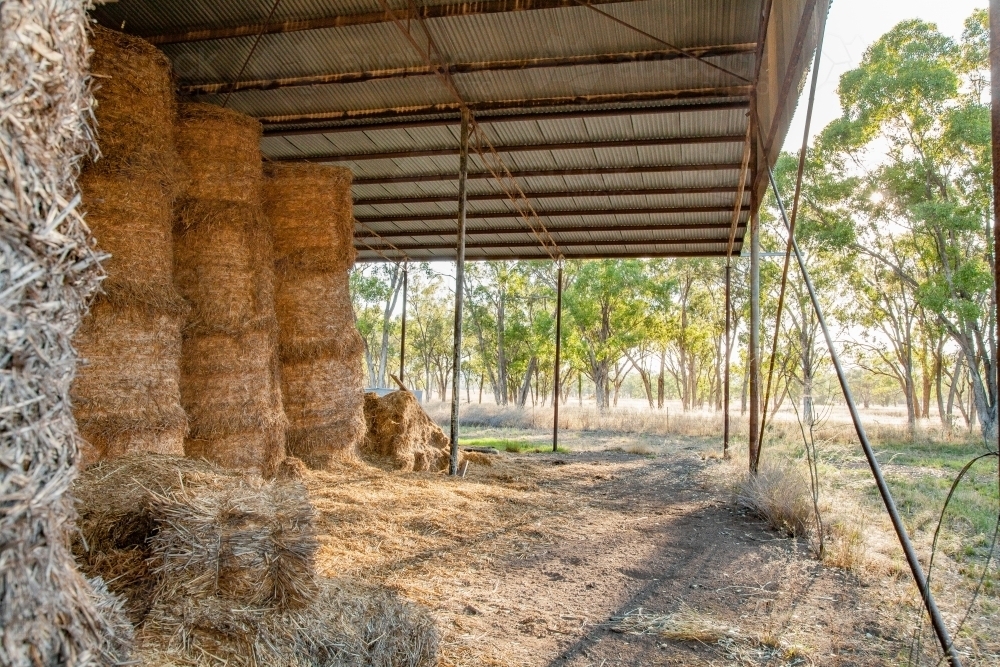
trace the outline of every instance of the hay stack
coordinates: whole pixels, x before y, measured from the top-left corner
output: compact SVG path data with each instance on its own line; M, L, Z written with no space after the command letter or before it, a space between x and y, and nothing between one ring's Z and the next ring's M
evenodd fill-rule
M192 427L183 449L188 456L205 458L229 468L255 469L270 477L284 456L285 416L281 406L280 369L277 353L277 327L274 309L274 280L271 235L262 210L262 166L258 147L261 129L259 123L243 115L214 106L199 104L180 105L177 139L178 151L189 176L178 208L174 228L176 285L192 305L184 336L181 369L181 399Z
M86 19L83 3L73 0L5 0L0 8L0 154L0 285L0 328L4 333L3 353L0 357L0 428L3 440L0 470L0 664L11 667L112 665L128 659L129 628L122 624L114 602L98 582L88 583L75 567L66 541L73 510L64 493L75 475L80 440L69 402L69 386L75 371L76 355L71 343L88 300L100 283L99 261L91 247L87 229L75 205L76 181L80 159L94 148L88 123L92 101L85 76L87 69Z
M74 546L84 571L105 577L128 601L131 617L139 627L137 653L150 665L386 665L437 665L437 636L429 615L384 589L318 578L313 568L318 545L311 522L313 512L302 483L290 481L267 482L190 459L146 455L103 462L83 473L73 490L78 499L80 538Z
M173 285L172 207L178 176L173 129L176 113L169 62L163 54L141 39L94 26L92 68L96 80L96 115L101 158L86 165L80 181L87 220L101 250L111 254L105 265L107 278L74 343L85 361L72 390L76 417L86 442L84 464L134 451L181 454L188 424L180 403L180 377L181 327L186 307Z
M326 468L338 458L355 456L365 432L362 365L363 344L355 325L347 275L354 261L350 170L310 164L268 164L266 171L265 192L266 212L273 229L276 273L276 309L279 327L283 402L290 423L287 438L288 451L312 468Z
M422 408L414 395L408 391L395 391L380 397L373 392L364 395L364 408L367 425L367 433L362 446L362 456L378 463L383 463L395 469L406 471L443 471L448 469L450 453L450 439L430 418ZM459 464L463 463L468 455L459 451Z

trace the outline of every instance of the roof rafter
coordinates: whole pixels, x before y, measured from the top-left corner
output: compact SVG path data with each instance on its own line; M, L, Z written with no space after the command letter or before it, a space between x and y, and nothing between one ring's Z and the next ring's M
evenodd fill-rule
M630 251L608 251L597 253L584 252L576 253L570 250L564 254L564 259L638 259L692 257L725 257L724 251L681 251L651 252L637 249ZM472 254L466 253L465 261L550 261L549 255L539 254L515 253L498 256L494 254L475 254L474 248ZM401 254L397 257L392 257L390 252L389 261L402 261L407 259L411 261L424 260L453 259L450 255L438 253L424 257ZM380 255L366 256L360 248L355 262L375 262L386 261L386 257Z
M510 122L528 122L658 114L737 110L748 110L748 101L727 101L690 104L678 104L640 107L587 109L565 111L520 113L499 115L482 114L477 116L477 122L482 125ZM283 128L277 127L265 128L263 132L264 137L328 134L346 132L359 132L459 125L460 117L453 114L443 117L406 119L393 121L362 124L356 123L299 128Z
M587 197L636 196L649 196L691 194L736 193L737 186L712 186L703 187L653 188L618 190L603 189L599 190L556 191L542 192L535 191L525 192L526 196L533 199ZM456 202L456 195L436 195L432 196L412 196L359 199L354 200L354 206L370 206L392 204L445 203ZM484 194L466 195L467 201L495 201L506 200L510 197L502 192L493 192Z
M672 137L648 139L634 139L603 141L573 142L500 146L493 147L498 153L540 152L591 149L605 149L729 143L743 142L743 135L717 135L697 137ZM370 153L325 155L278 158L272 160L276 162L311 162L315 163L361 161L365 160L414 158L456 156L460 154L460 147L449 147L448 148Z
M712 238L684 239L615 239L558 241L559 248L580 247L651 245L682 245L715 244L727 245L727 237L714 237ZM537 240L528 239L515 241L466 241L466 249L523 248L538 247ZM367 249L387 251L395 250L406 252L418 250L434 250L449 249L454 247L454 242L434 242L419 244L397 244L393 246L369 245ZM524 234L531 235L527 230Z
M639 174L740 170L740 164L732 163L713 163L706 164L657 165L643 166L585 168L545 170L531 170L512 172L511 176L518 179L533 177L570 177ZM404 176L361 178L354 179L353 184L357 186L428 182L458 181L458 173L451 171L442 174L408 175ZM494 176L488 172L473 172L468 174L468 180L491 180Z
M393 16L387 11L372 12L336 15L310 18L258 23L225 27L207 27L189 28L168 33L139 35L155 45L204 41L235 38L260 34L264 35L393 22ZM576 7L576 3L571 0L483 0L448 4L440 4L418 7L415 12L409 6L395 11L396 18L403 21L537 10ZM633 0L588 0L593 4L614 4Z
M732 206L692 206L690 207L667 207L596 209L575 209L538 211L539 217L603 216L616 215L640 215L731 212ZM381 223L434 221L455 220L457 215L449 213L434 213L399 216L354 216L357 221L364 224ZM506 210L504 211L482 212L469 211L466 215L467 219L487 219L518 218L522 215L519 211ZM750 210L750 206L743 206L743 210Z
M469 102L465 105L473 112L513 109L530 109L590 105L635 103L712 98L745 97L749 95L751 87L747 85L738 85L646 91L563 96L539 98L512 99ZM415 106L411 105L382 108L316 112L296 115L292 114L257 117L263 125L285 124L300 124L359 119L400 118L431 114L458 113L462 105L457 102L444 102L433 104Z
M245 91L357 83L369 81L435 75L443 66L451 75L499 71L514 71L543 68L558 68L597 65L611 65L641 62L667 61L687 57L682 53L669 49L553 57L526 58L510 60L457 63L435 67L424 65L317 75L232 82L212 82L179 86L178 91L183 95L205 95L235 93ZM734 44L691 48L686 51L702 58L753 53L756 47L755 43Z
M729 229L730 225L726 223L686 223L615 226L568 226L548 227L551 234L616 232L677 231ZM377 232L368 229L354 234L354 239L409 238L436 236L455 236L456 228L396 230L381 230ZM502 236L528 233L524 226L512 227L466 228L466 236L485 235L493 235ZM738 226L745 227L747 223L743 222Z

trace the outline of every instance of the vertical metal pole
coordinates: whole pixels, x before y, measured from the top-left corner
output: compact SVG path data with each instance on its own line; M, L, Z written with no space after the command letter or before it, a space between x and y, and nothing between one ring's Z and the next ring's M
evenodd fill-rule
M463 315L465 246L466 200L470 122L469 110L463 106L461 116L461 131L459 179L458 214L457 222L455 303L453 345L453 378L450 435L451 440L449 474L456 475L458 471L459 408L460 400L459 386L461 374L462 323Z
M408 279L408 262L403 268L402 305L401 332L400 349L399 376L400 383L405 383L405 362L406 328L406 318Z
M748 352L750 381L749 444L749 470L755 472L754 464L757 460L757 447L759 431L760 387L760 291L759 258L759 217L756 207L752 207L751 223L750 266L750 290L751 294L749 350Z
M726 260L725 273L725 341L724 372L724 397L723 401L724 419L724 430L723 455L727 460L729 456L730 432L730 386L731 382L730 373L731 341L731 267L732 261L730 255Z
M993 229L995 322L994 355L1000 356L1000 263L997 243L1000 238L1000 0L990 0L990 48L991 94L992 153L994 206L994 224ZM993 409L999 423L1000 421L1000 360L994 359L997 367L996 390ZM1000 431L1000 422L996 429ZM991 443L997 447L1000 443Z
M561 329L562 292L563 286L563 269L562 262L559 260L557 274L557 299L556 310L555 355L554 375L553 412L554 417L553 430L553 452L556 452L558 446L560 386Z

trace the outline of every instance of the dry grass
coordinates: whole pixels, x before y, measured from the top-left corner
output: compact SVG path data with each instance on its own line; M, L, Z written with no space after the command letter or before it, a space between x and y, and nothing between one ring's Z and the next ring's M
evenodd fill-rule
M496 564L528 555L534 548L548 543L558 526L574 509L552 493L539 490L533 465L520 459L501 456L488 468L471 467L465 480L446 477L433 473L408 473L384 471L365 464L344 464L332 471L309 471L304 480L318 514L316 525L321 545L317 557L318 572L329 577L345 577L382 584L433 610L442 631L442 667L474 667L510 664L507 658L462 628L461 619L448 610L464 593L455 584L462 579L484 577Z
M806 536L811 530L814 512L808 482L800 470L790 464L764 463L756 474L747 474L739 481L735 490L737 503L767 521L772 528L785 533L790 536Z
M361 451L366 458L378 463L384 463L393 469L407 471L443 471L448 469L450 458L450 439L439 426L432 421L410 391L395 391L380 397L374 393L364 394L364 408L367 430ZM466 453L459 451L459 465L463 462Z
M626 614L615 622L611 629L617 632L631 634L649 634L668 640L683 642L697 642L707 644L713 644L725 638L738 635L738 630L727 626L705 614L700 613L685 605L679 611L665 615L651 614L640 608Z

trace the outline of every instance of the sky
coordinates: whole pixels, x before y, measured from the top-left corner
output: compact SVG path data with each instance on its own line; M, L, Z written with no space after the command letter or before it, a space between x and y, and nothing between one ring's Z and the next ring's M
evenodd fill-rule
M833 0L828 19L810 135L814 136L830 122L840 115L837 87L841 75L859 64L868 46L902 20L916 18L936 24L941 32L956 39L961 37L964 21L976 8L986 8L989 4L984 0ZM798 152L801 145L809 83L808 80L783 147L785 151Z

